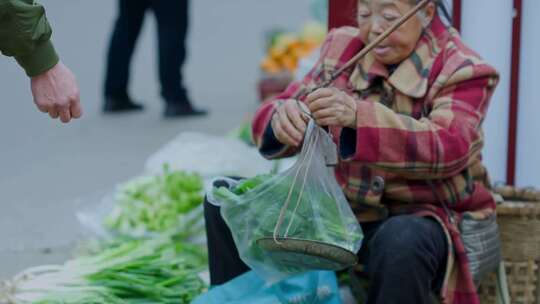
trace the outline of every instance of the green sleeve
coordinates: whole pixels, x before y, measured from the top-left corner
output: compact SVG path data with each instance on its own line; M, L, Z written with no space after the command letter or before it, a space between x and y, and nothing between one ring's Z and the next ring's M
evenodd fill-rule
M7 56L14 57L29 77L38 75L48 70L58 63L59 59L57 54L50 40L52 30L47 20L44 8L33 0L0 0L0 52Z

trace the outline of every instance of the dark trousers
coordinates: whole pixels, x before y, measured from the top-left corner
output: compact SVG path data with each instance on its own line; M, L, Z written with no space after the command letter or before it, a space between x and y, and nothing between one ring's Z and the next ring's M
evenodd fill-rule
M365 234L364 245L359 253L360 262L365 264L370 281L370 287L368 293L368 304L378 303L389 304L432 304L432 293L438 291L442 285L445 271L448 251L446 236L443 230L437 222L431 219L406 215L393 217L383 222L368 223L362 225ZM221 217L219 208L205 202L205 214L208 242L210 275L212 285L222 284L236 277L249 270L248 266L240 259L230 231Z
M126 98L129 79L130 64L136 42L141 30L146 11L152 9L155 15L157 22L159 49L159 73L161 85L161 95L168 102L177 102L185 100L185 92L182 82L182 76L181 71L186 55L185 39L188 28L188 0L119 0L119 13L111 39L107 60L107 66L105 84L105 97Z

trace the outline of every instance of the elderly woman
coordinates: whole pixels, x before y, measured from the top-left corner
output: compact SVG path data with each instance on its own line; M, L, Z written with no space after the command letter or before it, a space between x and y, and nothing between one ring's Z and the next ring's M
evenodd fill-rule
M483 215L492 213L495 207L481 153L483 144L482 125L490 100L498 80L497 72L464 44L457 32L443 23L438 13L438 1L431 2L356 64L334 81L331 87L319 89L298 100L291 99L298 92L322 82L413 7L419 0L359 0L358 27L343 27L330 32L322 48L319 61L302 81L293 83L280 95L262 105L256 113L253 123L254 138L262 154L271 159L289 156L297 152L301 145L306 127L306 112L310 113L318 125L328 128L338 146L340 160L335 170L335 175L364 230L366 239L359 255L366 267L371 283L367 303L431 303L431 294L438 293L444 303L479 303L459 230L452 223L442 204L446 205L458 220L465 211ZM238 258L228 231L219 218L218 211L207 206L208 229L212 283L220 284L248 269Z

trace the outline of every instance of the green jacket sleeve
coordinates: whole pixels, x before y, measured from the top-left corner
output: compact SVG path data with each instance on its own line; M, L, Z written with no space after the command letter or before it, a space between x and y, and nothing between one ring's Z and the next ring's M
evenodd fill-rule
M58 63L59 59L57 54L50 40L52 30L47 20L44 8L33 0L0 0L0 52L7 56L14 57L29 77L38 75L48 70Z

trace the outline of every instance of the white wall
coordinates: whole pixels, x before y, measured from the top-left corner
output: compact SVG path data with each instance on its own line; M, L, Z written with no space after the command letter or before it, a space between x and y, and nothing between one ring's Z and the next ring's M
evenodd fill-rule
M483 155L493 182L505 181L506 175L507 142L508 134L508 116L511 54L512 20L512 1L506 0L464 0L462 6L462 35L465 42L488 62L497 68L501 75L501 80L492 100L484 126L484 130L486 134L486 144ZM539 6L538 0L529 0Z
M521 54L519 104L518 125L517 166L517 184L520 186L531 186L540 187L540 73L540 36L537 31L540 27L540 18L537 16L540 11L540 1L536 0L525 0L523 3L522 49Z

